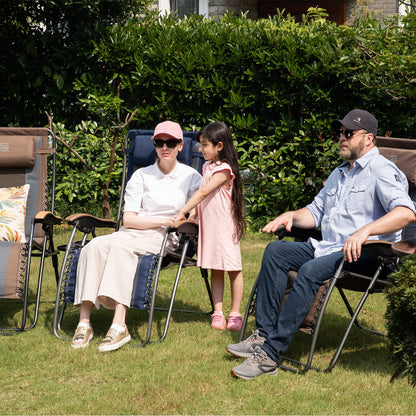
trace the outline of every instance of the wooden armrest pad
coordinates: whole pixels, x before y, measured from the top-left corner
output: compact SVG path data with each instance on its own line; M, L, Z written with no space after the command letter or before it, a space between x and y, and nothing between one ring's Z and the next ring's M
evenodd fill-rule
M393 253L396 255L401 257L406 255L415 254L416 250L416 239L411 239L407 240L402 240L395 243L393 243L392 248Z
M192 234L198 234L198 231L199 227L198 223L193 220L184 220L176 222L173 226L174 227L170 227L169 230L173 231L177 230L179 233Z
M48 211L41 211L36 214L35 219L35 223L41 223L53 225L57 225L62 223L63 219L61 217L54 215L52 212Z
M79 226L90 226L106 228L116 228L116 221L100 218L89 214L83 213L76 213L72 214L65 218L68 224L73 225L77 224Z

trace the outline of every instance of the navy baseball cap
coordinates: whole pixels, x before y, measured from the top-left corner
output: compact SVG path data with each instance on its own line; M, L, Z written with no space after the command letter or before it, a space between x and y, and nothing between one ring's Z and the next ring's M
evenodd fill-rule
M367 111L360 109L354 109L347 114L343 119L337 119L332 122L331 125L332 128L337 128L341 127L341 125L350 130L358 130L362 129L368 131L369 133L373 133L375 139L377 135L378 123L376 118L372 114Z

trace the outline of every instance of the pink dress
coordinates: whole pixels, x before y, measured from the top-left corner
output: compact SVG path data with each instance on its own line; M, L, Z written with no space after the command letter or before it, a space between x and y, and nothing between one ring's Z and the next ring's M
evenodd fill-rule
M213 269L229 271L238 271L242 270L240 242L236 237L236 229L232 214L232 202L231 195L234 178L235 177L229 164L219 162L213 163L209 161L203 165L203 175L201 186L205 185L215 173L222 171L229 171L231 175L231 180L229 185L223 186L210 193L198 206L199 228L198 258L197 262L200 267L208 269Z

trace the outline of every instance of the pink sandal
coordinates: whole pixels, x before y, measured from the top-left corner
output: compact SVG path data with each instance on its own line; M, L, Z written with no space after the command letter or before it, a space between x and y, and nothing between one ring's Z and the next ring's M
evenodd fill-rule
M226 327L226 321L224 315L220 312L214 312L211 316L212 321L211 324L212 327L220 330L224 330Z
M242 325L242 318L241 314L236 314L238 313L231 312L231 314L230 314L227 326L227 330L235 331L239 331L241 329Z

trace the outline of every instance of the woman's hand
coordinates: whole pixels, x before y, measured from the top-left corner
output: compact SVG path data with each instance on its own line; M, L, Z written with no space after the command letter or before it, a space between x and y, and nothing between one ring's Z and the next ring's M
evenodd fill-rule
M178 217L179 216L175 215L171 217L166 219L166 227L170 227L174 226L174 224L178 221Z
M126 229L149 229L161 227L169 227L173 225L176 220L176 216L170 217L159 217L141 216L136 213L132 212L125 212L123 216L123 224Z

